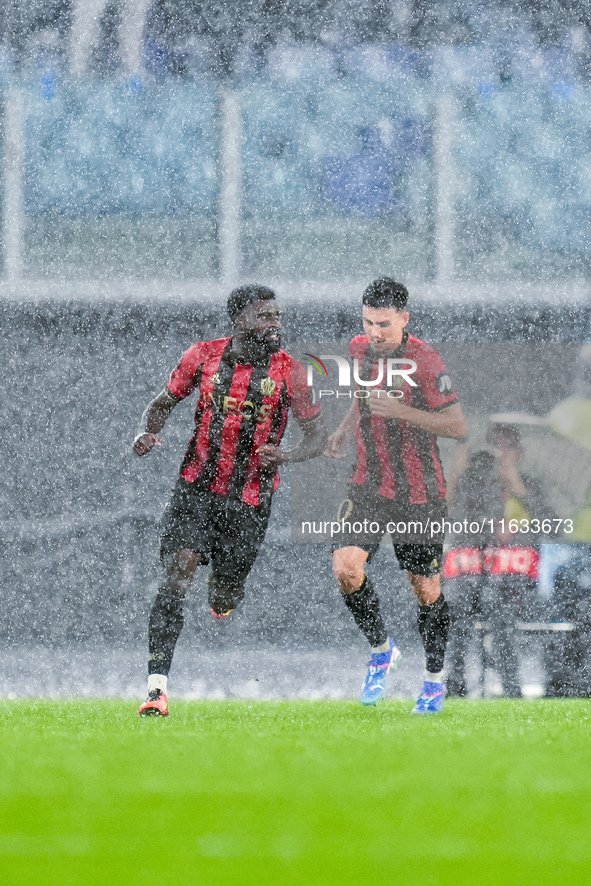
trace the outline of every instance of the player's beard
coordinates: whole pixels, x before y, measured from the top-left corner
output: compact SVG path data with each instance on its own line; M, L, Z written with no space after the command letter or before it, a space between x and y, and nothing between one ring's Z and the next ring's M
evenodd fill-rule
M281 333L279 330L263 331L261 332L252 330L245 335L245 342L250 360L254 363L263 363L267 361L269 357L280 349L281 345Z

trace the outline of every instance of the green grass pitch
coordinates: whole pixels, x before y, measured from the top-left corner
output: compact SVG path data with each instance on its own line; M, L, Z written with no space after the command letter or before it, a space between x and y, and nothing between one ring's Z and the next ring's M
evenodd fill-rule
M450 700L440 716L412 717L408 702L390 701L369 709L349 701L221 702L173 702L170 720L138 718L133 703L115 700L4 700L0 705L0 881L7 886L48 884L194 886L325 886L467 884L471 886L587 884L591 881L591 700L488 701Z

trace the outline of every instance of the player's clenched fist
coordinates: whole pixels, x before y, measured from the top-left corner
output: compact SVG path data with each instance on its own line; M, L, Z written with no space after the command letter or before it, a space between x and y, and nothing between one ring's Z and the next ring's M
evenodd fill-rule
M154 445L162 446L162 441L156 434L144 433L136 437L133 443L133 450L135 454L141 457L150 453Z
M289 459L287 452L272 444L265 444L257 449L261 464L265 468L276 467L287 462Z

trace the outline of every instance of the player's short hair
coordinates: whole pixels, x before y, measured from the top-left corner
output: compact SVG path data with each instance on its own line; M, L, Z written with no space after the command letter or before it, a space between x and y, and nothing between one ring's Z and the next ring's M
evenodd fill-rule
M399 311L403 310L407 305L409 294L405 286L388 277L381 277L370 283L363 293L362 302L364 306L375 308L394 308Z
M271 300L275 300L276 297L274 291L267 287L257 284L248 284L243 286L236 288L230 293L227 303L227 309L230 319L234 322L244 309L258 301Z

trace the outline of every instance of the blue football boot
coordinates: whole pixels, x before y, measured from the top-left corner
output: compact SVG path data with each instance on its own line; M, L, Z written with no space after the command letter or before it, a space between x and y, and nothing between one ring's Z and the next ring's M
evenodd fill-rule
M423 686L423 688L412 713L423 714L435 714L442 711L445 694L445 683L441 682L433 682L425 680Z
M369 661L367 675L361 691L360 700L363 705L374 705L383 699L386 689L388 674L391 668L395 668L401 656L401 652L393 641L389 639L389 650L379 653L373 653Z

